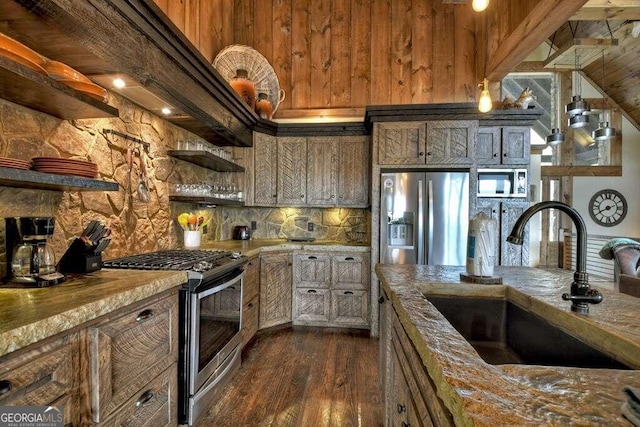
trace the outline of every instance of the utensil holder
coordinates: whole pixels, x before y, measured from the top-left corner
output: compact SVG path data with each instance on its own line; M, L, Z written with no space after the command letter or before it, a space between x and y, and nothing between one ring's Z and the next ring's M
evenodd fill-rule
M66 273L88 273L100 270L102 266L102 259L101 254L97 254L91 251L84 242L77 238L76 237L60 260L57 267L59 272Z
M201 242L201 235L200 230L195 231L193 230L184 230L184 249L199 249Z

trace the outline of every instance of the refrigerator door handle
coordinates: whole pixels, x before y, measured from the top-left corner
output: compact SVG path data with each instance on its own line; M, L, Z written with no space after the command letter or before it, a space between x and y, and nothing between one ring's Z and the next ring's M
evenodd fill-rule
M423 204L424 196L424 188L423 181L419 179L418 184L418 213L416 230L417 236L417 257L416 264L425 264L424 249L424 202Z
M427 207L428 211L428 228L429 232L427 238L428 242L426 258L426 265L431 263L433 247L433 230L434 222L433 213L434 209L433 192L433 181L429 179L428 184L428 203Z

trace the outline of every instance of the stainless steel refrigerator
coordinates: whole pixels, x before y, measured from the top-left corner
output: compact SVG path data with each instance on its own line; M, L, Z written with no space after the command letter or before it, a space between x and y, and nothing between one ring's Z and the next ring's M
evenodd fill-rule
M415 172L381 173L380 263L397 264L465 265L469 210L469 172Z

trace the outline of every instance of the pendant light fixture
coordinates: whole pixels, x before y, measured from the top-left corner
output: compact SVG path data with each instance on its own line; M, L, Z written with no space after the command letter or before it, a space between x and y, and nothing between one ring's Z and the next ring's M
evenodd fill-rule
M485 10L488 6L489 2L489 0L473 0L472 2L472 6L473 10L477 12L481 12Z
M479 100L478 109L479 111L484 113L488 112L492 110L492 101L490 93L488 87L488 79L484 78L482 83L477 86L482 89Z
M606 106L604 107L602 121L599 122L599 127L592 132L592 137L597 141L605 141L613 138L616 136L616 132L614 128L609 127L609 123L606 119ZM604 48L602 51L602 81L601 86L605 99L605 105L606 103L606 93L604 85Z
M569 119L568 125L572 128L581 128L587 126L589 122L590 107L586 101L581 99L581 80L579 64L579 56L576 48L574 52L575 58L575 63L573 75L574 81L573 83L574 89L577 89L577 94L572 97L572 101L566 105L565 111ZM577 23L575 29L571 27L571 23L569 23L572 33L572 35L575 39L575 34L578 25Z

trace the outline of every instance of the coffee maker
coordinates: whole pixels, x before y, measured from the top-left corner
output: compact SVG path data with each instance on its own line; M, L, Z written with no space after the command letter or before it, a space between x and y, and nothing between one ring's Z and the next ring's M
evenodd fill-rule
M62 283L66 276L56 271L56 265L55 256L48 244L48 240L54 233L54 217L16 217L14 218L5 218L6 226L6 238L7 275L4 280L9 286L14 285L22 287L44 287Z

